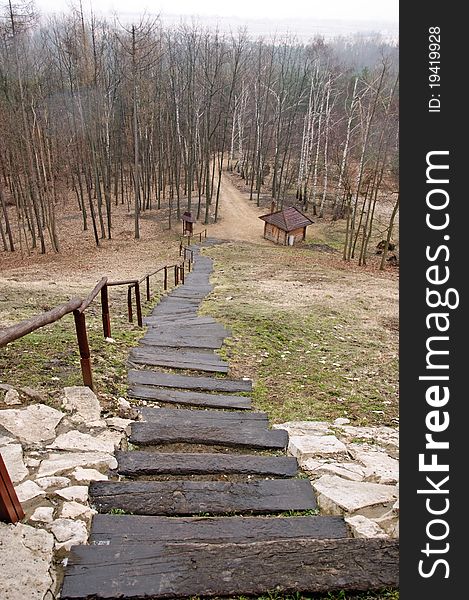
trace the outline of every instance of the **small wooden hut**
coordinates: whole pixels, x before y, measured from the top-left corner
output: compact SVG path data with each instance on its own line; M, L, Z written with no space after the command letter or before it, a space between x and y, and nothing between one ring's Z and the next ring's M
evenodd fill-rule
M193 225L196 221L196 220L189 211L183 212L182 219L183 235L188 234L190 234L189 235L193 233Z
M268 239L278 244L293 246L296 242L304 240L306 235L306 227L314 223L310 219L294 207L290 206L279 211L258 217L265 222L264 229L264 238Z

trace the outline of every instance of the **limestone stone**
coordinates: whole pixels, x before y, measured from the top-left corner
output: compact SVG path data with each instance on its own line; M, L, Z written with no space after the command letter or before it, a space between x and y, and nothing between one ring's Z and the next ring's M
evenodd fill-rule
M14 483L18 483L25 479L30 474L23 460L23 453L21 444L15 444L13 443L1 448L0 452L12 482Z
M41 507L43 506L37 508L31 516L29 520L32 522L43 523L52 523L53 519L54 507Z
M59 518L53 522L50 528L56 540L55 548L58 550L63 549L69 551L73 545L83 544L86 543L88 536L87 528L85 523L81 521L64 518Z
M359 513L370 518L376 518L386 513L395 501L396 497L396 487L374 483L350 481L335 475L324 475L311 483L316 492L319 506L326 514L338 515Z
M399 522L398 513L394 510L390 510L382 516L373 520L391 537L396 538L400 537L399 536Z
M6 600L43 600L53 585L50 569L53 557L54 538L51 534L44 530L20 523L13 525L0 524L0 573L9 575L8 577L2 576L1 587L2 597Z
M20 396L17 390L15 389L9 389L9 390L5 392L4 398L3 402L7 405L21 405L21 401Z
M108 426L114 429L121 431L127 431L129 425L133 422L132 419L126 419L118 417L111 417L106 419L106 422Z
M354 538L386 538L388 536L378 524L374 521L361 515L355 515L351 517L344 517L351 529Z
M33 480L27 480L22 483L14 487L18 498L21 503L25 503L36 498L40 496L46 496L45 491L40 488Z
M337 427L341 438L342 439L351 441L354 439L361 439L369 441L382 447L387 450L390 455L394 458L398 458L399 454L399 430L389 427L382 426L380 427L359 427L347 425Z
M288 432L290 436L297 436L313 434L314 435L325 435L333 432L331 431L329 423L320 421L291 421L280 424L274 424L272 427L276 429L284 429Z
M55 428L64 416L62 412L43 404L35 404L19 409L8 409L0 411L0 424L20 441L27 444L42 442L49 442L55 438Z
M55 492L58 496L67 500L76 500L86 502L88 498L88 486L71 486L66 488L60 489Z
M20 389L21 393L28 397L30 399L36 402L43 403L45 402L46 398L46 394L43 393L35 389L28 387L23 387L21 388Z
M0 447L3 447L9 444L14 443L17 441L14 437L10 435L0 426Z
M365 466L365 480L378 483L387 484L396 484L399 479L399 462L395 459L391 457L384 452L374 451L366 451L359 449L355 446L351 449L355 459Z
M93 468L108 467L112 469L117 468L117 461L113 455L106 453L95 453L91 452L75 453L72 452L68 453L56 453L50 455L48 459L44 459L39 467L38 476L43 477L62 473L70 471L79 466L84 467Z
M336 426L346 425L350 424L350 419L341 417L343 418L338 418L334 420L333 425Z
M69 518L73 519L80 518L88 520L95 514L98 512L89 507L74 501L64 502L60 516L62 518Z
M103 481L109 478L95 469L85 469L81 467L77 467L72 473L72 475L76 481L81 482L99 481Z
M55 487L57 488L66 486L70 483L70 479L66 477L60 476L53 476L49 477L41 477L36 479L35 481L41 488L45 490L49 490Z
M289 437L288 451L299 460L300 465L309 458L323 457L348 458L347 446L334 435L294 435Z
M121 435L115 432L105 432L97 436L93 436L89 434L82 433L73 429L72 431L59 435L53 443L48 447L52 449L56 449L72 451L81 451L98 452L113 453L116 447L120 443Z
M338 463L336 462L330 463L323 461L317 461L314 459L307 459L302 464L302 468L306 471L310 472L313 475L320 476L325 474L336 475L352 481L362 481L364 478L365 471L363 467L352 462L344 463Z
M64 388L63 408L67 411L71 413L75 421L84 423L88 423L100 420L101 407L97 398L93 391L89 388L84 386L73 386Z
M129 419L136 419L138 415L138 411L131 405L129 401L124 398L120 397L117 401L118 405L119 415L120 418Z

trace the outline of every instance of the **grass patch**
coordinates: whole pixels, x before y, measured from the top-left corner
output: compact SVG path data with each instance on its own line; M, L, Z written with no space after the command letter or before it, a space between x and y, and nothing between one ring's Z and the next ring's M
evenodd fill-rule
M396 331L382 327L380 312L375 305L376 295L366 295L367 283L376 287L376 274L350 271L330 263L330 258L319 252L279 247L263 249L263 260L261 265L256 246L227 244L207 251L215 260L214 292L203 305L203 313L213 315L233 331L219 354L231 364L230 376L246 376L254 379L253 404L257 409L267 411L272 421L277 423L292 420L333 420L338 417L348 417L356 425L396 425L398 421L398 352ZM394 281L384 280L388 289L392 293Z

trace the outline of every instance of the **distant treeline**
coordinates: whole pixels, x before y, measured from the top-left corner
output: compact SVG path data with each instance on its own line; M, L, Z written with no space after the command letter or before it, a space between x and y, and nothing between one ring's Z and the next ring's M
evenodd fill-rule
M71 193L83 220L83 229L93 229L95 242L112 236L113 205L126 204L134 216L136 239L140 236L140 216L145 210L166 208L169 227L187 208L206 222L217 220L222 172L228 169L242 176L253 201L268 193L280 208L285 200L315 214L347 219L349 235L344 257L349 260L359 239L370 239L375 203L384 197L395 203L397 197L398 107L397 47L376 38L339 39L329 43L318 37L305 46L289 38L252 40L244 31L228 36L193 24L165 29L158 20L145 19L125 27L116 21L86 16L80 11L39 23L28 3L7 3L0 24L0 231L5 251L34 248L60 250L56 222L62 206L70 204Z

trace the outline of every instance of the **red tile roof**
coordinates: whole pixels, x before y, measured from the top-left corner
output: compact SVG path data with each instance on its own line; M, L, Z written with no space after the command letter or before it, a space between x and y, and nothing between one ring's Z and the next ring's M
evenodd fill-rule
M284 231L289 232L299 228L306 227L314 222L294 207L291 206L279 211L258 217Z

